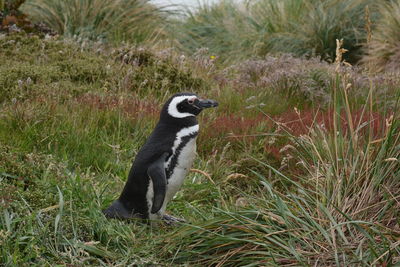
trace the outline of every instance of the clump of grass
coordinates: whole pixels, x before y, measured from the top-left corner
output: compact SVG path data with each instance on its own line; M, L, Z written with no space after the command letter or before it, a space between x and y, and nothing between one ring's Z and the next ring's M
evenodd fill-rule
M399 61L400 63L400 54L398 48L400 44L400 14L400 1L390 1L382 4L380 7L380 16L378 20L373 21L372 37L366 48L367 55L363 59L364 63L376 70L398 71L400 68Z
M364 11L366 6L370 5L372 11L373 1L354 0L350 1L331 0L327 1L312 0L306 1L294 1L290 0L284 1L266 0L257 1L251 8L252 16L257 26L265 30L263 46L260 53L275 52L283 52L292 53L298 56L316 56L332 62L335 57L336 39L341 38L345 40L346 48L349 52L346 56L346 61L355 62L360 59L360 49L366 37L365 28L365 20Z
M219 57L220 60L230 62L234 59L238 59L239 57L246 58L253 55L255 50L253 46L253 37L257 37L254 29L249 22L248 16L243 8L231 0L225 0L218 3L210 4L204 3L195 10L186 9L185 19L183 22L179 22L173 27L177 27L181 30L173 32L181 45L183 50L192 53L194 53L203 48L209 48L210 55Z
M31 0L26 2L22 7L22 11L26 13L33 21L42 22L58 33L68 37L73 37L77 36L84 39L97 40L106 40L110 42L130 41L134 43L153 42L164 36L164 26L166 17L162 10L153 5L147 0L119 0L115 1L99 0L92 1L86 0L52 1L54 0Z
M308 127L308 132L300 136L289 135L291 142L286 151L289 157L287 164L292 164L298 172L292 173L276 169L269 164L258 160L259 165L272 171L273 175L265 176L256 171L252 171L261 185L258 194L252 195L241 192L245 205L227 210L218 209L220 216L212 220L178 229L167 237L175 242L169 241L164 250L165 255L171 255L176 263L182 263L224 266L252 266L269 265L273 266L294 265L321 265L326 266L392 264L397 262L400 258L398 218L400 187L400 119L397 114L390 114L390 110L383 110L386 114L385 124L378 128L379 134L373 121L373 88L371 88L367 104L363 105L362 113L370 115L370 121L354 120L352 106L349 101L349 90L348 75L342 74L339 61L336 79L331 88L332 96L332 113L333 129L329 130L316 123ZM344 50L338 49L340 55ZM342 125L344 119L346 124Z
M371 13L374 18L377 14L374 1L353 0L349 1L331 0L327 1L313 0L302 1L290 0L281 1L271 0L259 0L250 2L246 6L230 1L223 1L217 4L206 5L193 12L188 10L187 17L181 26L183 34L176 36L183 46L193 52L202 47L207 47L218 56L225 60L231 61L240 57L263 56L270 53L289 53L299 56L316 57L332 62L335 56L336 38L343 38L349 51L345 59L351 62L357 62L361 56L361 48L366 39L364 10L367 5L371 6Z

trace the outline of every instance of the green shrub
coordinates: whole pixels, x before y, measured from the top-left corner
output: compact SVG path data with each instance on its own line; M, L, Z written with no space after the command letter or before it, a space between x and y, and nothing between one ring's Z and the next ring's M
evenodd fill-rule
M3 8L7 13L12 12L16 12L18 9L26 0L0 0L0 11L3 11Z
M164 35L164 26L166 18L162 11L153 5L147 0L118 0L114 1L102 0L69 0L65 1L61 0L31 0L26 2L22 7L22 11L26 13L33 21L39 22L43 22L52 29L61 34L67 37L72 37L76 36L93 40L100 40L104 39L111 42L119 42L125 40L135 43L139 43L157 40Z
M367 53L363 60L363 61L367 66L377 70L400 70L400 54L399 50L400 42L400 1L388 1L380 6L379 19L373 21L372 38L369 44L367 44L365 51Z
M193 52L200 47L208 47L210 51L225 60L229 60L258 55L264 56L269 53L290 53L298 56L319 57L325 60L332 61L335 55L336 39L344 39L346 47L349 51L345 56L348 61L355 62L360 59L361 52L360 48L366 39L365 24L365 7L369 5L372 12L372 16L376 17L375 1L351 0L352 1L332 0L325 1L319 0L307 0L303 1L293 0L260 0L251 2L245 6L227 0L218 4L204 5L194 12L188 11L187 16L182 25L182 34L177 36L183 47Z
M343 39L345 44L345 48L349 50L345 57L348 61L353 62L357 61L360 56L360 49L366 38L365 27L365 7L368 5L373 6L374 1L353 0L349 1L335 0L322 1L320 0L308 0L304 1L288 0L281 1L271 0L258 0L251 8L252 17L259 28L263 28L266 32L264 40L264 44L260 50L262 54L269 52L283 52L292 53L298 56L306 55L309 56L318 56L325 60L333 61L335 55L336 43L336 39Z
M125 78L126 83L137 92L148 94L150 92L152 92L159 96L165 95L167 93L172 94L172 93L193 91L197 92L205 90L209 88L209 84L202 79L195 76L191 68L187 68L170 56L163 56L159 53L143 48L121 48L114 52L117 62L121 62L132 66L132 69L127 74Z
M49 94L53 96L62 97L61 91L65 90L69 93L74 94L86 92L95 87L102 88L102 85L107 84L111 87L116 85L114 73L106 68L107 64L114 64L114 62L103 57L95 56L95 53L87 51L79 51L78 46L67 44L57 40L42 40L35 36L30 36L23 34L12 34L0 39L0 44L2 48L0 59L4 63L0 65L0 102L13 99L33 99L39 95ZM65 87L66 83L73 83L73 86ZM124 72L117 71L122 76Z
M183 50L193 53L202 48L208 48L211 55L218 57L225 61L229 61L240 58L247 58L254 55L255 48L254 43L258 33L254 29L250 22L247 14L235 3L231 0L223 0L221 2L209 5L204 3L196 11L187 10L185 20L174 25L174 33L181 45Z

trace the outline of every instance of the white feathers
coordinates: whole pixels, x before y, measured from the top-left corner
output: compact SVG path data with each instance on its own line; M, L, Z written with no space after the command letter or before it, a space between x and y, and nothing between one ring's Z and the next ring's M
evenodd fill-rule
M196 137L193 137L182 149L178 157L177 164L174 168L170 177L168 181L166 196L164 202L166 203L170 201L181 187L183 183L184 179L189 171L193 163L196 153Z
M148 211L150 217L148 217L152 220L156 219L157 215L153 215L151 212L153 202L154 192L153 187L153 183L151 179L149 179L149 184L147 189L146 196Z
M173 147L172 148L172 155L165 164L165 165L167 169L169 165L171 161L171 160L175 154L177 149L181 143L183 137L191 135L197 133L199 130L199 125L197 124L190 127L184 128L177 133L176 136Z
M194 137L181 148L180 153L177 159L176 165L172 171L171 175L168 180L167 190L165 200L164 199L165 204L170 201L182 185L185 177L189 171L193 163L196 153L196 136L192 136ZM195 134L199 131L199 125L193 125L195 126L188 127L181 130L177 133L172 150L172 155L166 163L166 169L170 167L171 161L177 151L176 151L181 144L184 137L189 136Z
M151 214L151 210L154 196L153 185L152 181L150 180L146 196L148 206L149 216L150 220L161 219L165 212L167 203L170 201L183 184L184 179L191 167L195 157L196 151L196 135L191 140L185 144L185 146L180 149L180 153L177 159L177 163L173 170L171 175L168 180L166 195L161 209L155 214ZM172 150L172 154L168 160L165 164L165 169L169 169L168 168L171 163L171 160L175 155L179 146L180 146L184 137L196 134L199 130L199 124L190 127L184 128L177 133Z
M173 117L178 118L182 118L190 116L194 116L196 115L186 112L179 112L177 108L177 105L183 101L187 99L189 99L193 98L193 95L186 95L182 96L178 96L173 98L168 107L168 113Z

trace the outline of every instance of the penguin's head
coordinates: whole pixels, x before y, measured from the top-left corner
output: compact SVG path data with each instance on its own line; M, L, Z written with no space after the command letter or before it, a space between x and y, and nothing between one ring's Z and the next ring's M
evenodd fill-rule
M162 110L162 114L168 114L168 116L175 118L184 118L194 116L196 116L204 109L218 106L218 103L216 101L208 99L203 99L199 98L196 94L192 93L179 93L174 95L167 101Z

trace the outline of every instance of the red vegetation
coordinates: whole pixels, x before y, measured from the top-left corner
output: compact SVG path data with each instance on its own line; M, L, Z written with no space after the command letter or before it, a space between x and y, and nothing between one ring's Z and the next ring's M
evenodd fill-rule
M273 133L285 135L288 133L292 135L297 136L309 134L310 130L316 127L320 127L324 131L328 133L333 133L334 129L334 119L336 117L333 110L323 111L319 110L307 109L301 111L291 110L283 113L272 118L277 124L271 121L267 116L260 114L254 117L248 118L232 114L224 114L218 117L213 121L207 123L207 128L203 133L205 138L227 137L227 141L232 142L247 140L246 141L252 142L261 138L266 138L265 151L273 157L280 161L284 155L279 151L289 142L287 138L281 137L264 136L264 133ZM371 113L361 110L351 113L351 119L354 130L358 135L365 136L369 134L370 128L374 139L382 137L384 133L385 121L390 114L386 117L376 112ZM350 130L349 125L349 119L343 109L340 116L340 119L337 126L343 135L348 135Z
M313 110L307 109L309 110L298 111L294 110L286 112L273 119L280 123L293 135L298 136L308 133L313 126L318 126L324 129L328 132L334 132L334 117L336 117L333 110L323 111ZM385 117L375 112L371 113L363 110L359 110L351 113L351 119L354 130L366 135L371 127L374 138L380 137L382 133L382 130L385 124ZM345 111L342 111L340 115L340 120L337 127L345 134L348 134L350 121Z
M208 137L224 136L231 135L235 136L238 135L252 135L257 134L254 129L262 123L272 125L268 118L261 114L255 117L249 118L239 116L231 114L227 115L225 114L218 117L213 121L209 124L207 132Z
M77 102L84 105L89 106L92 108L103 110L121 110L128 118L135 119L141 117L148 116L152 117L156 116L157 117L159 113L158 105L132 97L121 97L114 95L101 96L93 94L86 94L78 98L77 97Z
M309 133L310 129L317 125L328 132L334 131L334 110L324 111L308 109L300 111L292 110L273 117L273 120L283 127L292 135L297 136ZM262 123L272 129L273 123L268 117L261 114L255 117L249 118L239 116L231 114L229 115L224 114L218 117L208 125L210 129L209 133L210 137L222 135L254 135L261 134L254 129ZM351 114L351 119L355 130L359 129L365 135L371 126L374 137L379 137L385 124L385 117L376 112L370 113L359 110ZM346 135L349 130L349 119L343 110L340 116L340 130Z

